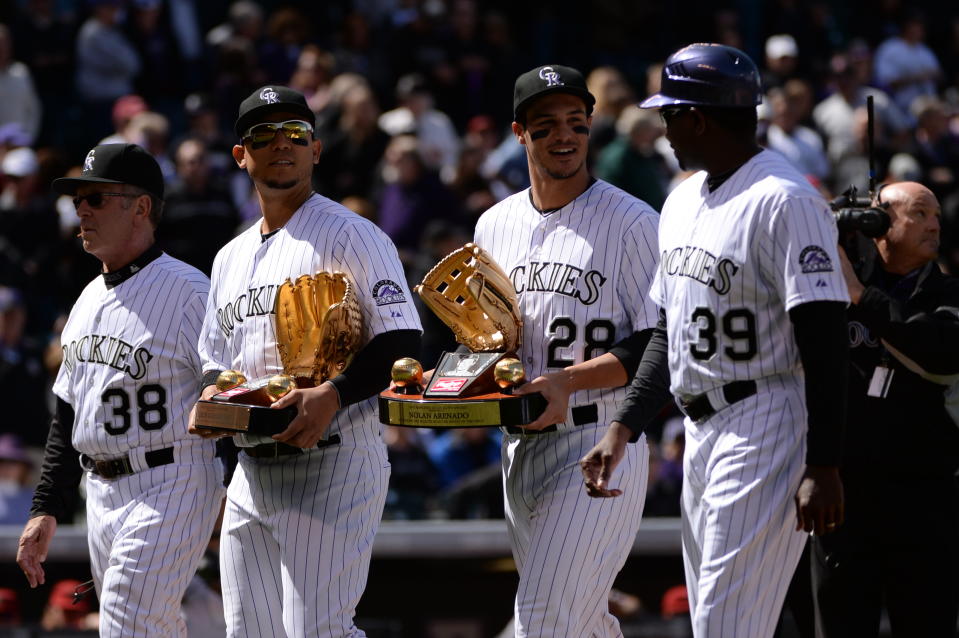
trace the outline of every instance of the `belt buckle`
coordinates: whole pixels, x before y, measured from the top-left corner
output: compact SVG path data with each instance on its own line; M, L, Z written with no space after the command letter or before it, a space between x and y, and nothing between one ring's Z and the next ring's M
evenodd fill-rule
M120 476L133 473L132 468L127 458L118 458L94 463L95 470L102 478L109 479L114 479Z

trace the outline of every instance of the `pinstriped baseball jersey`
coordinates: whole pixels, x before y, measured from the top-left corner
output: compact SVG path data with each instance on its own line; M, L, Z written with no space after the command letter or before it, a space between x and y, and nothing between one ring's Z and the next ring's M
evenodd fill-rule
M155 449L178 445L206 450L196 458L212 459L212 444L187 434L187 417L197 397L202 365L196 348L209 286L206 276L195 268L163 254L128 279L111 288L101 276L89 283L72 309L61 337L64 359L52 390L75 409L72 443L78 451L96 459L116 458L136 448Z
M825 201L794 168L776 154L765 150L749 160L712 193L708 191L704 171L687 179L671 193L663 209L659 230L660 264L650 293L652 299L666 310L672 393L678 397L696 395L734 380L755 379L794 371L800 361L787 310L810 301L850 301L837 256L837 229Z
M599 356L627 335L656 325L658 309L645 298L655 273L657 213L645 203L599 179L581 195L561 209L543 215L531 203L529 189L513 195L492 207L480 219L475 230L475 243L484 248L509 275L517 292L524 323L520 354L528 379ZM600 407L599 421L607 422L615 405L625 397L625 388L579 390L570 397L570 406L595 403Z
M220 558L228 636L365 636L353 623L354 609L365 587L373 538L384 505L390 468L375 408L374 397L336 411L327 436L339 435L340 443L301 454L259 459L243 453L229 488L223 521ZM263 241L259 221L223 248L214 260L212 284L200 349L205 369L236 368L252 379L283 371L276 343L273 309L276 290L285 280L320 271L343 271L355 286L365 328L365 342L388 330L421 329L395 247L378 227L329 199L313 193L281 228ZM253 437L237 436L240 446L262 442Z
M215 259L212 275L213 284L204 324L200 350L205 370L230 368L240 370L251 380L283 372L276 342L273 313L276 290L285 280L320 271L343 271L355 285L365 328L365 343L378 334L392 330L421 328L395 248L383 232L370 222L321 195L313 194L278 232L263 242L258 221L222 249ZM380 436L374 398L338 410L328 431L359 440Z
M578 460L600 440L618 402L625 398L625 388L581 390L570 395L570 413L557 432L504 436L502 455L506 517L513 554L520 576L515 605L516 636L526 638L569 636L621 637L618 621L608 611L607 598L615 576L624 565L639 526L645 500L648 454L644 438L626 450L619 482L625 497L602 502L584 493ZM649 206L606 182L596 181L579 196L560 209L544 214L533 207L528 189L497 203L479 219L474 238L510 276L518 297L524 325L520 352L529 379L602 355L617 341L656 324L657 308L645 299L656 269L658 216ZM574 421L573 410L586 408L596 406L590 417Z
M209 285L208 278L196 269L162 253L125 278L110 285L105 277L98 277L87 286L72 309L61 337L64 357L53 391L75 409L72 442L76 450L95 459L127 458L135 472L107 480L89 472L86 477L88 539L93 577L100 603L100 635L109 638L138 635L186 636L179 603L209 540L224 492L222 467L214 460L214 444L187 433L187 417L198 396L201 368L197 346ZM149 468L145 453L172 447L172 463Z
M687 417L682 496L684 561L694 636L701 637L758 638L772 636L792 573L808 536L795 530L796 515L793 501L804 470L806 411L803 375L788 309L812 301L849 301L837 254L837 231L824 199L780 155L761 150L710 193L703 171L689 178L672 191L664 206L659 229L660 263L650 296L666 309L672 391L680 399L712 390L734 380L755 380L757 393L725 407L719 391L707 394L718 412L697 423Z

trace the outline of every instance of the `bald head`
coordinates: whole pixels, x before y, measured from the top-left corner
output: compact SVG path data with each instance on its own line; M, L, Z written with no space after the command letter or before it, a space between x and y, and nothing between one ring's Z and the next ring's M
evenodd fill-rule
M920 201L931 204L938 207L938 202L932 191L923 185L917 182L898 182L887 185L882 189L881 196L882 202L891 206L908 206Z
M876 244L886 270L896 274L906 274L938 258L940 222L941 211L938 201L932 191L918 182L899 182L884 187L880 194L882 202L890 216L890 228L884 236L876 239Z

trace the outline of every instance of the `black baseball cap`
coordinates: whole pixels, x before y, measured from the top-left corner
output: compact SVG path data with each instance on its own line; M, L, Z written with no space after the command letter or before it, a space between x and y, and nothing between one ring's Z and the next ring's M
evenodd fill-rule
M285 86L272 85L262 87L256 90L248 97L241 102L234 129L237 136L242 137L243 133L251 126L260 122L264 116L274 112L290 112L299 116L315 127L315 115L309 107L305 98L301 93Z
M149 152L135 144L100 144L87 153L80 177L60 178L53 181L51 189L60 194L73 195L79 186L90 183L126 184L138 187L161 199L164 195L164 179L158 163Z
M537 67L519 76L514 84L514 120L519 120L523 110L529 106L532 101L542 96L554 93L569 93L581 98L585 102L587 114L591 114L595 99L593 95L589 92L583 75L577 70L571 67L555 64Z

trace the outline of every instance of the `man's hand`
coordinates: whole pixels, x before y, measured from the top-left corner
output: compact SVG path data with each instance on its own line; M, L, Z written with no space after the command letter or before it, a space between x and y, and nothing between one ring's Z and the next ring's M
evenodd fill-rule
M626 447L632 435L631 430L623 424L614 421L610 425L600 442L580 460L580 464L587 492L592 497L618 497L624 492L619 489L609 487L609 482L613 472L624 456Z
M32 589L45 583L45 574L41 564L46 560L50 544L56 529L56 519L49 515L42 515L29 519L19 539L16 561L23 571Z
M536 392L540 392L548 403L542 415L531 423L522 427L531 430L541 430L551 425L566 422L569 399L572 390L570 376L565 370L555 372L548 373L518 387L513 390L514 395L524 395Z
M293 390L273 404L271 408L278 409L296 405L299 412L286 429L272 437L274 440L305 449L313 448L324 435L330 424L335 413L339 408L339 396L332 384L325 382L316 387Z
M843 247L839 245L838 250L842 271L852 303L857 305L865 288L860 281Z
M796 530L822 535L833 531L844 521L844 498L842 484L837 466L817 466L809 465L806 469L795 497L797 516Z
M188 433L207 439L215 439L229 436L229 432L224 432L204 430L199 430L195 427L196 411L195 403L189 415L188 426ZM209 400L215 394L219 392L216 385L208 385L202 390L200 398L204 400Z

